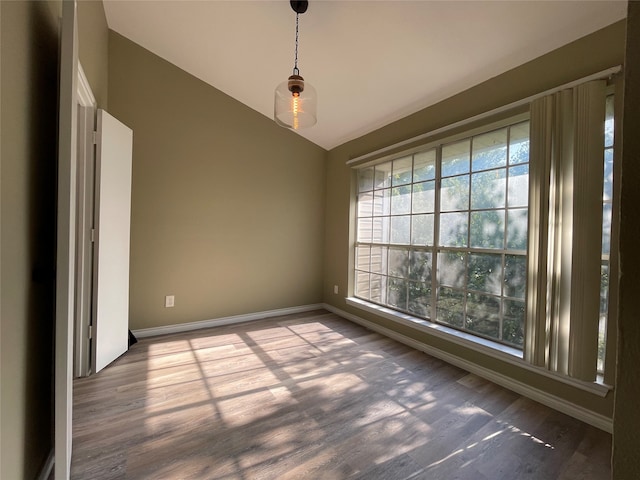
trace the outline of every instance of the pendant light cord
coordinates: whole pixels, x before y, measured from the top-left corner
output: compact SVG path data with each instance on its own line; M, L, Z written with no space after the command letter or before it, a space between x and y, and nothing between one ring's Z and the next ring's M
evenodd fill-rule
M296 24L295 45L295 52L294 65L293 74L295 75L299 75L298 62L298 54L299 32L299 13L296 12Z

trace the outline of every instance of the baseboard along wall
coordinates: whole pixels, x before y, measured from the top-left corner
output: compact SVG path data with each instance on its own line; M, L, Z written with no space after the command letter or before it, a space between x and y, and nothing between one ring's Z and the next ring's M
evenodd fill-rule
M178 333L195 330L252 321L286 315L306 312L325 308L325 304L311 304L306 305L245 314L231 316L194 322L142 329L134 330L131 332L138 338Z

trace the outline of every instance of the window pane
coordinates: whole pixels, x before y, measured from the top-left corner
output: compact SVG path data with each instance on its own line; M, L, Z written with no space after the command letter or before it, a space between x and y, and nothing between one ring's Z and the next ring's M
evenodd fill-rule
M371 242L372 236L372 218L360 218L358 220L357 241L362 242Z
M402 214L406 214L410 213L411 209L411 186L407 185L406 186L396 187L392 189L391 202L391 214L396 215Z
M466 247L468 242L468 213L444 213L440 215L440 239L439 244L445 246Z
M391 276L388 280L388 286L387 301L388 305L404 310L407 310L407 281L403 279L391 278Z
M510 127L509 161L509 164L517 164L529 162L529 131L530 129L529 122L524 122Z
M469 254L468 277L468 288L498 295L502 294L502 255L496 254Z
M399 159L393 161L393 166L392 185L394 186L408 184L412 181L412 157L410 156Z
M411 241L412 245L417 245L430 246L434 244L434 214L429 214L427 215L412 215L412 232Z
M505 255L504 295L506 296L524 299L526 291L526 257L523 255Z
M381 246L372 246L371 250L370 271L374 273L387 274L387 256L388 248Z
M464 288L466 279L466 253L460 252L440 252L438 255L438 281L439 285Z
M427 284L422 282L409 282L409 288L408 311L422 317L429 317L430 313L430 304L431 290Z
M485 336L498 339L500 332L500 300L498 297L482 294L470 293L467 298L466 321L466 328L472 331Z
M496 248L500 249L504 248L504 211L494 211L472 212L470 216L471 226L470 244L472 248Z
M608 304L609 276L609 271L608 262L603 262L601 266L600 302L600 309L598 339L597 370L599 373L603 373L606 353L606 336L607 330Z
M442 149L441 175L444 177L467 173L469 172L470 156L470 140L466 140L443 146Z
M509 168L509 176L508 183L509 181L508 194L508 206L513 207L528 206L528 183L529 179L528 172L529 168L527 164Z
M413 185L412 209L412 213L430 213L434 212L435 206L435 181L429 181L427 182L418 183Z
M373 215L379 216L384 215L390 215L390 209L391 189L375 190L373 199L374 203L373 208Z
M375 165L374 185L376 189L387 188L391 186L391 182L392 162L387 162L376 166Z
M420 181L435 179L436 169L436 150L434 149L427 151L418 153L414 155L414 161L413 182L422 182Z
M410 240L410 223L411 216L399 216L397 217L391 217L391 236L390 243L397 244L409 244Z
M478 173L472 175L471 184L471 209L504 208L505 204L506 190L506 171L503 169L486 172Z
M386 299L387 277L381 275L371 274L370 279L370 300L382 304L386 304Z
M526 250L527 246L528 218L528 209L514 209L507 212L508 217L507 236L507 248L514 250Z
M369 277L369 273L361 272L357 272L356 279L356 295L366 299L370 298L370 290Z
M604 153L604 173L603 196L603 200L611 200L613 197L613 148L609 149L606 149Z
M610 252L611 229L612 213L612 205L608 203L603 205L603 221L602 244L602 254L609 254Z
M609 95L606 99L605 131L605 147L609 147L613 146L614 142L614 104L615 100L613 95Z
M393 276L398 277L406 278L408 273L409 257L409 253L407 249L397 248L390 248L388 254L388 263L389 275Z
M464 303L465 297L464 292L444 287L440 287L438 291L438 295L436 307L436 317L438 321L460 328L463 327L464 319Z
M365 271L369 271L371 250L370 246L358 246L356 249L356 268Z
M369 192L365 193L358 194L358 217L368 217L372 216L373 212L373 192Z
M440 205L441 211L467 210L469 207L469 175L464 175L441 180L441 207Z
M418 251L410 251L409 274L409 279L424 282L431 282L432 260L432 256L430 252Z
M372 167L358 170L358 192L368 191L373 189L373 176L374 172Z
M473 153L472 162L472 171L478 171L505 166L507 162L507 128L502 129L473 137L472 142Z
M372 241L376 243L389 243L390 227L390 217L373 217L372 236Z
M603 262L601 265L601 277L600 300L600 314L606 316L608 312L608 298L609 276L609 269L608 262Z
M511 300L504 300L504 305L502 335L503 341L518 347L522 349L524 338L524 326L526 309L526 305L524 302Z

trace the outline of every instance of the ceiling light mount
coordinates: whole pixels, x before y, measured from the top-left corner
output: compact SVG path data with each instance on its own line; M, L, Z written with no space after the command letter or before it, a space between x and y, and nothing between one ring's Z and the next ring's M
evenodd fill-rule
M300 128L313 126L317 121L317 95L315 90L310 84L306 83L299 70L298 65L299 23L299 15L306 12L308 8L308 1L298 1L290 0L291 7L296 14L295 45L295 49L293 73L286 81L279 84L275 91L274 110L274 119L279 125L296 130Z
M301 14L306 12L308 8L308 4L309 2L305 0L301 1L290 0L290 4L292 8L297 14Z

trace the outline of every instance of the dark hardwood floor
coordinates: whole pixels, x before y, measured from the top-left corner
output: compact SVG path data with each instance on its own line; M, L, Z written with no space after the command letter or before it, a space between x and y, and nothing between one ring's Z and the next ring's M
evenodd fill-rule
M326 312L316 312L141 340L130 351L97 375L75 381L72 479L385 479L461 479L484 480L511 479L610 479L610 435L448 364Z

